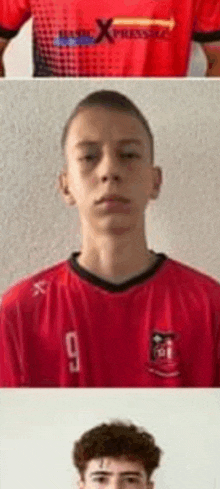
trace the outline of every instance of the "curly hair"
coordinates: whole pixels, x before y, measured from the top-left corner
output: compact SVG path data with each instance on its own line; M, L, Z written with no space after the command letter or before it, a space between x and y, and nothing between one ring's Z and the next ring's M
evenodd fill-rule
M78 114L81 109L91 107L99 106L104 107L108 109L113 109L129 113L139 119L139 120L143 125L149 137L150 141L151 158L153 159L154 146L152 133L148 123L146 119L141 112L136 106L129 98L122 94L116 91L108 90L102 90L91 93L78 103L68 119L64 127L61 140L61 145L62 149L64 149L67 137L69 132L70 126L73 120Z
M104 423L99 425L84 433L79 440L75 442L73 450L73 462L80 474L81 479L84 480L84 475L87 465L90 460L104 457L119 458L123 457L128 460L138 461L142 463L149 480L153 471L158 467L162 450L156 446L153 436L143 429L138 427L131 423L118 421L117 420L108 424Z

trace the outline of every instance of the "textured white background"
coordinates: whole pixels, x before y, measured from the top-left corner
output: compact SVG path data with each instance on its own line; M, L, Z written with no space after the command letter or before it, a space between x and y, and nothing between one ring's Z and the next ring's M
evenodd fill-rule
M159 471L155 472L156 489L220 489L219 449L220 417L220 390L208 389L182 389L74 389L26 389L5 389L1 394L1 423L0 427L1 445L1 473L0 477L1 489L77 489L77 476L72 466L71 457L73 442L79 438L83 432L102 422L117 418L129 420L142 426L155 436L156 441L164 453Z
M4 59L6 69L6 73L7 77L31 77L33 72L32 57L32 20L29 20L24 26L19 33L10 43L5 54ZM206 59L202 49L199 44L192 42L192 50L189 64L188 73L189 76L198 77L204 76L206 69Z
M216 80L173 80L119 80L78 80L11 80L1 83L1 131L0 144L1 150L2 186L1 220L3 228L1 238L1 291L22 277L67 258L72 251L80 249L81 240L79 215L76 207L66 208L54 187L59 170L63 164L60 147L60 139L63 125L76 103L89 92L103 88L118 90L127 95L141 108L149 121L155 137L156 163L163 168L164 182L160 198L152 203L146 214L148 215L147 223L148 245L155 250L163 252L220 280L220 255L219 250L220 228L220 173L219 169L220 113L220 83Z

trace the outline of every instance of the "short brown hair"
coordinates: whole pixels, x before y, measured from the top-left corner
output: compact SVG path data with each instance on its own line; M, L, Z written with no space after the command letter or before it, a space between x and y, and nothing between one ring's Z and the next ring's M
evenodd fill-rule
M156 446L153 436L147 432L142 428L138 427L133 424L119 421L115 421L108 424L104 423L99 425L84 433L79 440L75 442L73 452L73 461L79 472L82 480L84 479L84 475L88 462L93 459L108 457L114 458L118 458L122 457L128 459L141 462L146 472L149 480L152 473L159 465L160 457L162 452L160 448Z
M78 114L81 109L89 107L100 106L107 108L111 110L118 110L130 113L132 115L138 118L143 125L149 137L150 141L150 146L152 162L154 157L154 147L153 136L149 125L146 119L140 111L132 101L127 97L116 91L105 90L101 90L96 92L91 93L78 103L68 119L64 127L62 135L61 142L62 149L64 149L67 137L71 123Z

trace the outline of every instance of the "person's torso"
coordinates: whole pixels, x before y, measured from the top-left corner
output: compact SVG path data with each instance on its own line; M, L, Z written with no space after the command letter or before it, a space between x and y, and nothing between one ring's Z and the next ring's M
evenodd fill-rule
M117 1L103 0L99 2L92 0L88 3L84 0L71 1L61 0L30 0L34 26L35 62L35 76L90 76L107 77L146 76L182 76L186 73L195 15L195 0L186 0L179 2L172 0L143 0Z
M210 300L201 283L193 283L192 272L184 274L168 259L163 259L156 273L144 280L141 276L128 287L128 283L117 286L96 278L84 271L81 275L70 270L69 261L61 265L59 270L60 280L52 280L48 274L34 280L26 293L25 303L14 309L9 321L20 324L16 329L18 348L22 353L23 373L23 383L30 386L93 387L170 387L193 386L210 386L214 383L215 367L215 338L213 312Z

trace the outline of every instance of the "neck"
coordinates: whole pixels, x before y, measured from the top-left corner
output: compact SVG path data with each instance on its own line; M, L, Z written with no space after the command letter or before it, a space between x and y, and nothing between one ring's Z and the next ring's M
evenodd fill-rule
M103 237L99 240L91 241L91 234L89 241L84 240L80 255L79 256L78 261L81 266L97 276L113 283L119 283L127 280L142 273L152 266L156 261L156 255L147 248L147 244L144 235L143 235L138 239L136 235L135 241L121 238L119 239L109 239L109 237Z

